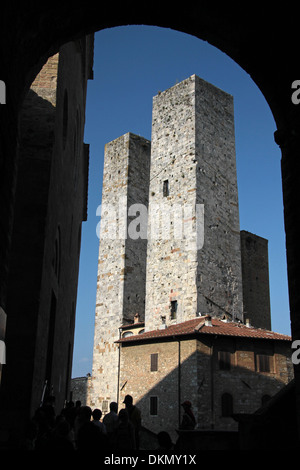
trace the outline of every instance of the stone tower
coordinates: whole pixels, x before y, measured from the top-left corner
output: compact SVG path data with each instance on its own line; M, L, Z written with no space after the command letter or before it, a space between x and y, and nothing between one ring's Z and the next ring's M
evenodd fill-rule
M149 203L145 326L147 330L162 328L174 322L181 322L194 318L198 313L215 315L221 317L225 315L231 319L243 319L241 261L239 217L235 148L233 104L233 97L194 75L156 96L153 101Z
M93 368L91 390L91 406L103 408L103 402L117 401L118 379L118 348L114 342L119 339L119 327L134 320L136 314L140 314L140 319L144 321L145 299L146 249L147 245L146 233L139 238L128 236L130 229L130 224L137 220L136 215L140 206L147 209L148 203L149 172L150 168L150 142L141 137L128 133L107 144L105 150L103 180L99 253L94 339Z
M242 268L243 290L244 316L251 321L251 324L257 327L271 330L270 292L269 287L268 247L268 240L256 235L243 230L241 233L241 246Z

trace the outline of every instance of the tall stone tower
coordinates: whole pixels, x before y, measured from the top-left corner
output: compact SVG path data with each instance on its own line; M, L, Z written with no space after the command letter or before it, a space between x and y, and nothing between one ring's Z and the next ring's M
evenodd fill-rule
M117 401L118 369L118 349L115 343L119 338L119 326L133 321L135 314L140 314L140 320L144 320L145 298L146 249L147 245L146 232L138 238L129 236L131 222L135 220L139 207L147 209L148 203L149 174L150 168L150 142L144 138L128 133L107 144L105 148L103 181L97 286L94 339L93 367L91 388L90 392L91 406L103 408L102 402Z
M200 313L239 319L243 317L241 262L239 216L235 148L233 105L233 97L194 75L155 97L153 103L148 235L145 326L147 330L163 327L175 322L182 322L193 318Z

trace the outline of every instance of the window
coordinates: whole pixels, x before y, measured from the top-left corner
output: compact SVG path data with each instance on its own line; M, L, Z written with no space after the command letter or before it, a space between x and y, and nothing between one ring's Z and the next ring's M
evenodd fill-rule
M122 335L123 338L128 337L133 335L133 332L131 331L126 331L128 332L124 332Z
M150 371L157 371L158 369L158 353L153 353L155 354L151 354L150 359Z
M107 413L108 411L108 401L106 400L105 399L102 403L102 411L103 413Z
M231 366L231 356L230 352L224 351L219 351L219 369L222 370L230 370Z
M264 354L260 354L256 357L258 357L258 367L260 372L271 372L271 357L268 355Z
M171 312L170 315L171 319L176 319L177 317L177 301L175 300L173 301L171 301L171 305L170 308Z
M150 396L150 415L155 416L158 414L158 397L156 396Z
M168 180L164 180L166 181L163 181L163 196L165 197L169 196L169 184Z
M222 413L222 417L231 417L233 413L233 399L232 395L228 393L224 393L221 398L221 405Z

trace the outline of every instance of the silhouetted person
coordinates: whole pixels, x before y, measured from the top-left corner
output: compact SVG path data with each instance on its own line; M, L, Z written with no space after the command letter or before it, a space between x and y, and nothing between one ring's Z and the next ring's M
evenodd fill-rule
M27 424L25 428L23 441L21 444L21 449L24 450L35 450L35 443L38 436L39 426L38 427L38 423L33 417Z
M113 435L113 445L116 451L121 450L136 449L135 434L135 430L133 425L129 419L128 413L126 409L122 409L119 413L118 418L118 423Z
M77 439L77 450L86 450L103 451L103 450L107 451L108 448L107 443L107 436L101 432L99 427L95 425L92 421L83 424L80 428L78 432Z
M92 423L96 425L100 430L102 433L106 434L106 428L104 424L100 420L102 416L102 412L101 410L96 408L97 409L94 409L92 413L93 419Z
M92 409L88 406L83 406L81 407L80 407L77 415L75 419L74 427L75 441L77 442L79 430L85 424L90 422L92 414Z
M135 432L135 437L136 449L139 449L139 435L141 427L141 411L134 405L133 404L133 400L132 396L128 395L126 395L123 403L125 404L128 414L130 422L133 424Z
M74 427L74 423L77 411L75 407L75 405L73 401L68 401L70 402L67 402L65 407L62 411L61 413L66 419L72 428Z
M187 430L192 430L195 428L196 424L196 420L192 411L192 406L191 402L187 400L180 405L183 407L184 411L180 427L180 429Z
M106 428L107 434L110 439L112 435L116 428L118 421L118 413L117 415L118 410L118 406L116 402L111 402L110 405L110 412L105 415L103 419L103 422Z
M54 427L55 421L55 397L51 395L50 395L46 397L42 406L43 407L41 407L45 414L45 416L49 426L52 428Z

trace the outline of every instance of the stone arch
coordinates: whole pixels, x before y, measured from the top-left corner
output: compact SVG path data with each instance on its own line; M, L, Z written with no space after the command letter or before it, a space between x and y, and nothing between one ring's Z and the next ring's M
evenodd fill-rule
M277 127L275 140L282 150L282 177L289 286L291 323L293 339L300 338L300 254L298 248L297 227L300 221L298 187L300 139L300 107L293 105L291 85L300 75L299 65L297 59L297 14L295 5L292 11L288 5L270 11L254 4L245 12L245 8L226 4L217 8L214 4L198 3L181 10L162 5L152 5L142 10L136 2L117 6L106 4L105 10L100 13L95 3L88 0L79 6L64 5L60 3L42 4L35 7L19 6L17 12L12 12L10 4L2 7L3 26L1 30L2 46L0 55L2 79L6 86L6 104L0 107L0 169L0 200L5 202L0 209L1 228L0 233L1 250L0 257L0 302L5 307L5 290L11 225L13 210L14 185L17 151L18 113L31 83L48 58L59 50L60 45L104 28L129 24L144 24L169 28L190 34L208 42L228 55L249 74L263 94L274 117ZM300 372L295 365L296 379L300 406Z

